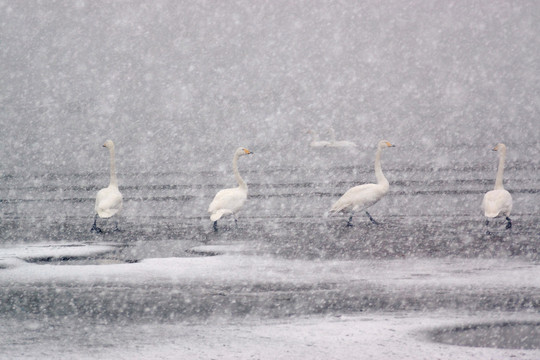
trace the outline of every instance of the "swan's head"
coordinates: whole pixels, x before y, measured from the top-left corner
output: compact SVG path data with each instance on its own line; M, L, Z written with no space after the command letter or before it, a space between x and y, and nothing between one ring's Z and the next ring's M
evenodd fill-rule
M109 149L114 149L114 144L112 140L107 140L103 145L103 147L105 147Z
M395 147L395 145L394 145L389 142L385 140L381 140L378 144L378 148L381 149L388 147Z
M236 150L236 155L241 156L253 154L253 152L252 152L246 148L241 147Z
M506 148L505 144L501 143L498 144L491 150L495 151L506 152Z

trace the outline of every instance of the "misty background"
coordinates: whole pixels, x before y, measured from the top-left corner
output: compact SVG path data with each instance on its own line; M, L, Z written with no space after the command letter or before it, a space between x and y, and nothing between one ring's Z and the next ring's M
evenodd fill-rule
M376 141L384 138L396 144L404 161L418 165L447 166L456 161L496 166L496 160L489 151L498 141L507 143L509 161L532 159L537 171L539 146L539 4L535 1L482 1L478 2L392 1L335 2L317 1L80 1L0 1L0 139L2 154L0 169L3 173L54 172L106 172L108 157L100 146L108 137L116 141L119 176L128 171L179 171L219 169L228 174L233 150L244 145L260 156L248 166L258 170L305 161L309 164L320 155L309 152L307 128L324 134L331 125L339 138L357 142L359 150L336 158L346 164L358 164L360 158L371 168Z

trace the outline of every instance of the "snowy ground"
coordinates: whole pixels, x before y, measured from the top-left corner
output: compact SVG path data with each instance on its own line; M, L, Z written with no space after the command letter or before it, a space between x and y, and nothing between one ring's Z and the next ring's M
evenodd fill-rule
M319 317L298 317L279 320L252 321L200 324L150 324L123 326L100 324L90 325L77 328L35 321L4 321L0 329L2 337L1 349L4 358L150 359L371 359L499 359L503 358L538 359L540 350L529 350L464 347L435 343L429 340L427 332L442 326L453 326L476 321L522 320L523 316L502 313L497 316L479 313L473 315L453 312L411 313L407 312L389 313L376 312L364 315ZM539 315L527 315L528 320Z
M504 358L534 359L540 357L540 350L506 349L455 346L436 343L430 339L429 331L464 324L509 321L540 321L537 310L540 299L539 263L517 259L408 259L344 261L340 260L294 260L254 254L249 244L237 243L230 246L224 244L196 247L193 252L220 254L216 256L146 259L137 263L72 265L54 265L16 261L20 257L31 260L47 257L60 258L74 253L72 244L50 246L36 245L2 249L0 280L2 288L2 324L0 328L0 352L6 358L208 358L268 359L423 358L427 359ZM104 251L103 246L86 245L78 248L77 257L85 247L89 258ZM33 299L26 302L21 297Z

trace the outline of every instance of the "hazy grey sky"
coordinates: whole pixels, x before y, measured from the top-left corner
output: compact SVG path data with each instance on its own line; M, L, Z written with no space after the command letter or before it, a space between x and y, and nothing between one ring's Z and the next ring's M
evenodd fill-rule
M162 164L178 169L178 158L192 159L197 151L212 154L229 151L239 145L280 149L306 145L308 127L322 132L332 125L338 134L371 149L380 138L388 138L397 143L424 146L478 143L481 148L504 140L513 148L532 145L538 154L539 130L539 3L535 1L481 1L477 2L397 1L330 2L322 1L82 1L0 2L0 140L2 151L0 170L70 168L81 172L101 166L102 159L96 156L100 144L107 138L114 138L125 166L140 169Z

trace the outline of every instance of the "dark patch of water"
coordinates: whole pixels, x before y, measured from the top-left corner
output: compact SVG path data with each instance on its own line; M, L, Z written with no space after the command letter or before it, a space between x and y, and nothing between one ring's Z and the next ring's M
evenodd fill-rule
M431 333L431 339L437 342L454 345L474 347L485 347L515 349L540 349L540 322L525 322L505 322L474 324L447 329L437 330Z

